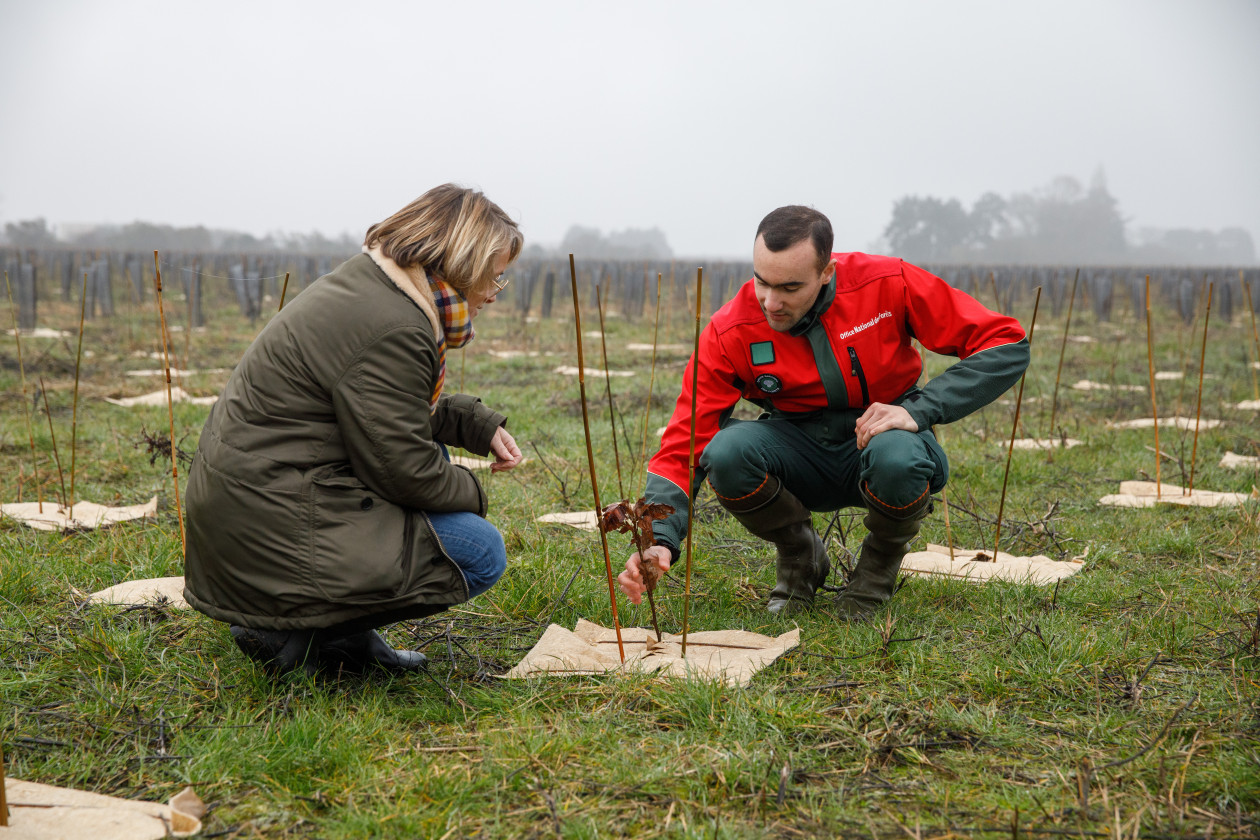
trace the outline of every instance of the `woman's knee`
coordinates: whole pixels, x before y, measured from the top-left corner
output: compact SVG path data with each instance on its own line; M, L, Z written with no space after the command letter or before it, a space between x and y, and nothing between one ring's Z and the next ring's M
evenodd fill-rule
M446 514L430 514L430 519L446 551L463 573L470 590L469 597L473 597L487 590L501 578L506 568L506 548L502 535L490 522L472 513L462 512Z

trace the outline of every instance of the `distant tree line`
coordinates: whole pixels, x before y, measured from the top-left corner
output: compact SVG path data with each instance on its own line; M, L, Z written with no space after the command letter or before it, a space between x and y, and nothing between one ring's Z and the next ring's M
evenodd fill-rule
M883 233L891 253L915 262L964 262L1038 264L1188 264L1244 265L1256 262L1255 246L1248 231L1235 227L1217 231L1184 229L1128 231L1116 198L1109 191L1100 171L1086 187L1070 176L1058 176L1045 188L1004 197L987 191L968 209L956 198L905 196L895 202L891 218Z
M261 237L238 231L207 228L203 226L182 227L138 221L123 225L100 225L88 228L63 238L50 229L43 218L6 223L4 227L3 244L16 248L39 249L65 246L92 250L139 251L151 250L202 253L224 252L241 254L288 253L347 255L357 251L361 242L345 233L334 239L315 231L308 233L274 233Z

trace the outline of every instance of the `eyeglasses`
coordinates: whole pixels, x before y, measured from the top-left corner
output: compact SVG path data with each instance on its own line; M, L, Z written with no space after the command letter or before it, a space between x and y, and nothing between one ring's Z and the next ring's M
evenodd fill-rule
M503 274L499 274L492 282L495 288L495 294L503 291L511 281L511 278Z

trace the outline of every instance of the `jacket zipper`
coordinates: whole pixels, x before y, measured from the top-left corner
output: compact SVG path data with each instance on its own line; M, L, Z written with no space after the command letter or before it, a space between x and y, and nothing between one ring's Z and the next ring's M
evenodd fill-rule
M459 575L464 587L464 601L468 600L469 589L466 577L462 569L452 558L425 512L419 510L418 515L422 517L429 533L431 534L440 551L442 557L452 565Z
M847 350L851 364L851 374L858 379L861 389L862 405L864 407L869 405L870 401L868 385L856 351L854 347L848 346Z

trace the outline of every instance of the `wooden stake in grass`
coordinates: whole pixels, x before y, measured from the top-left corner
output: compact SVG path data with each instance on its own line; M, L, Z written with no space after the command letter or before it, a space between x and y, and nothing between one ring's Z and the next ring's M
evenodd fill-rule
M180 498L178 470L178 449L175 438L175 433L169 352L162 294L163 290L160 269L159 252L154 250L156 299L159 318L159 333L162 344L163 360L167 397L173 486L177 517L180 528L182 555L186 557L186 533Z
M1055 424L1057 413L1057 395L1059 391L1061 374L1073 311L1074 300L1079 279L1080 269L1077 267L1072 287L1064 330L1052 399L1052 411L1048 436L1052 440L1056 433ZM1049 451L1053 453L1052 445Z
M1200 359L1198 389L1195 421L1189 482L1186 495L1192 495L1193 491L1195 472L1195 463L1197 455L1197 446L1200 424L1202 395L1207 335L1211 309L1213 285L1210 281L1207 290L1207 299Z
M6 288L11 310L13 328L16 344L24 413L32 459L33 479L37 488L38 507L39 513L43 514L43 507L42 484L39 479L38 460L33 434L33 424L25 374L17 312L7 271L5 275Z
M65 509L67 496L64 476L57 446L54 427L52 420L45 386L41 375L39 379L41 395L44 403L45 411L48 422L55 463L57 467L61 491L61 507Z
M8 818L8 810L6 790L6 779L4 767L4 755L2 745L0 743L0 827L8 827L9 823Z
M1022 398L1027 370L1021 376L1016 399L1014 421L1008 450L1001 493L994 540L994 561L996 561L999 547L1005 499L1014 443L1018 431ZM1032 341L1042 288L1037 286L1032 318L1028 332L1028 338L1030 353Z
M1151 310L1150 277L1148 273L1145 277L1145 308L1147 331L1148 361L1148 370L1149 384L1152 408L1155 449L1155 460L1156 494L1158 500L1161 496L1159 429L1157 408L1155 371L1153 355L1152 321Z
M77 411L83 338L86 302L87 275L85 271L83 285L77 350L75 364L75 373L72 408L71 464L70 469L70 490L68 518L73 520L73 511L76 499L75 490L76 468L77 418Z
M1260 400L1260 383L1257 368L1260 368L1260 334L1257 330L1256 316L1250 291L1249 283L1245 281L1243 271L1239 270L1239 276L1240 284L1242 285L1247 308L1250 316L1253 332L1253 363L1252 367L1253 395L1255 399Z
M695 473L696 422L699 352L703 271L702 267L697 269L695 326L692 361L692 398L690 422L689 466L687 492L689 496L688 503L684 596L683 628L681 651L685 658L689 628L690 583L693 551L694 510L695 494L693 490Z
M278 305L277 312L281 311L284 305L290 274L290 272L286 272L283 283L282 290Z
M616 417L613 400L611 393L611 378L608 363L606 348L605 323L600 285L596 285L597 310L599 317L602 360L610 415L610 422L620 498L625 498L621 466L617 441Z
M577 343L578 363L578 375L588 462L595 507L596 529L600 534L601 544L606 565L607 581L615 630L621 662L626 662L619 621L612 568L606 534L603 528L598 527L604 510L600 500L592 445L584 376L583 338L580 321L580 308L574 256L571 252L569 257Z
M662 280L662 273L658 272L656 291L655 323L653 337L651 368L642 432L642 437L640 451L640 457L642 461L645 475L648 461L647 452L647 436L650 423L652 397L658 345L660 314L660 292Z

